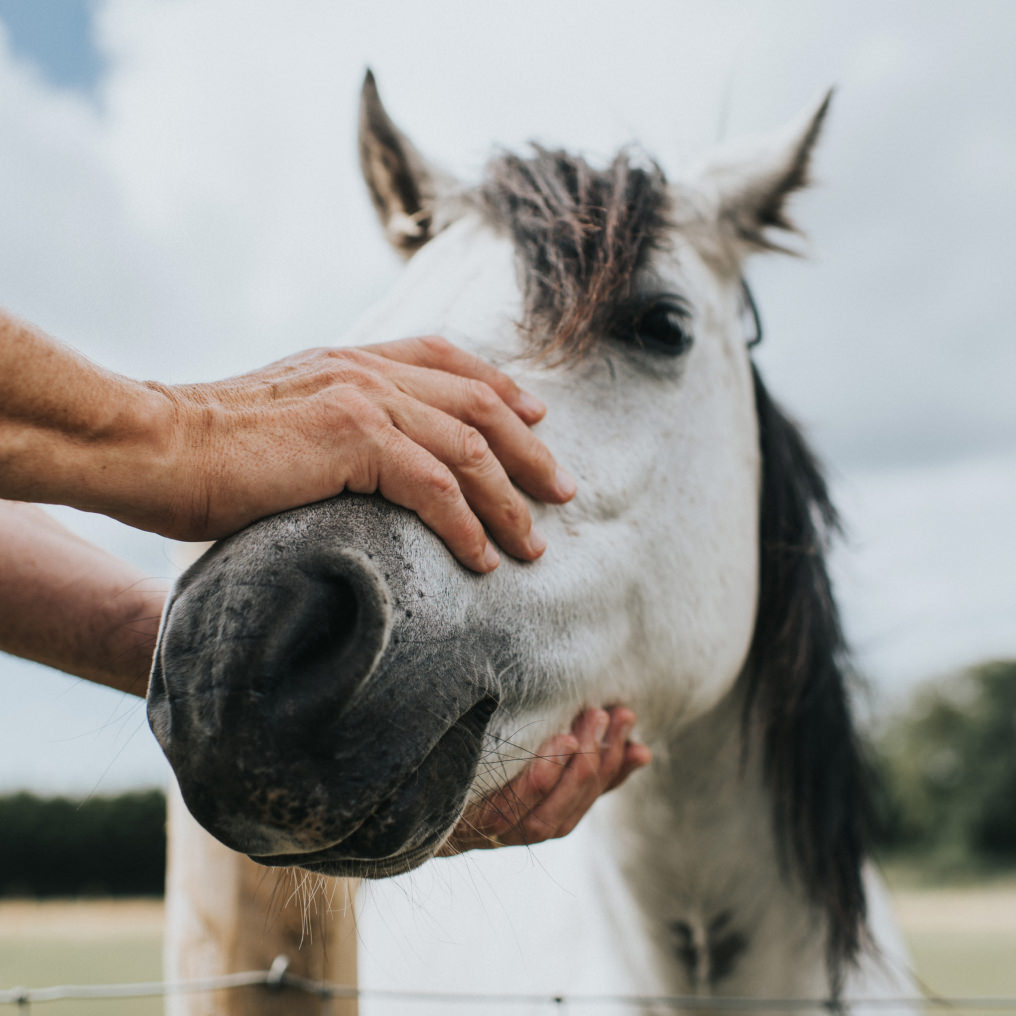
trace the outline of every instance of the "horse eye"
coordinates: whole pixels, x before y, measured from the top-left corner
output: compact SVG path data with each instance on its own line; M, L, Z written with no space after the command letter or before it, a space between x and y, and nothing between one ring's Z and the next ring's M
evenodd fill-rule
M692 346L691 317L686 306L682 303L670 299L655 301L636 317L633 326L633 337L636 343L648 350L674 356L684 354Z

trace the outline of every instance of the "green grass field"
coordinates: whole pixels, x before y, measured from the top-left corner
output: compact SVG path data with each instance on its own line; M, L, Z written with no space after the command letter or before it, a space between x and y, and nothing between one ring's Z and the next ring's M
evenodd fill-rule
M161 976L161 929L162 907L160 901L130 900L122 901L60 901L37 903L0 900L0 988L75 983L92 983L158 980ZM897 912L913 954L918 973L930 991L949 996L1016 995L1016 883L1011 881L958 888L928 889L898 885L894 892ZM160 998L86 1002L82 1001L33 1004L31 1012L56 1016L159 1016L163 1010Z
M104 901L0 902L0 988L158 980L162 977L162 901L144 900ZM160 998L33 1003L30 1012L58 1016L161 1016L164 1004ZM14 1007L0 1007L0 1012L15 1012Z
M911 949L919 976L930 990L944 996L1016 995L1016 883L1010 878L977 885L940 888L913 888L897 885L894 890L896 911Z

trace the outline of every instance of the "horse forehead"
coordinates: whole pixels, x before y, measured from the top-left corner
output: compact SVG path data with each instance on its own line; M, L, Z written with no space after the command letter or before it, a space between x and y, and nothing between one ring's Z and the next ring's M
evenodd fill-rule
M413 256L390 291L355 324L345 338L345 344L352 345L413 335L440 334L459 345L480 352L514 352L516 324L522 307L511 242L487 225L479 214L469 213L454 222Z
M541 344L526 327L528 315L526 284L531 268L516 241L479 209L469 208L412 257L385 297L373 307L348 331L343 344L354 345L413 335L438 334L495 362L511 361L511 373L529 375L538 364L548 365L539 356ZM713 270L698 241L699 223L681 215L671 227L654 235L651 251L640 265L632 287L635 297L678 292L700 314L701 340L727 345L730 322L722 320L718 310L728 303L724 280ZM587 349L559 359L558 365L567 370L570 362L584 360ZM691 203L682 195L679 205L686 210ZM553 322L548 319L543 324L552 330Z

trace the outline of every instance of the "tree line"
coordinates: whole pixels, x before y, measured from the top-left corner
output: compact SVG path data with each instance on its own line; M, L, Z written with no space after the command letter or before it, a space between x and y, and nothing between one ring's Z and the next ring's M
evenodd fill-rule
M874 757L881 784L880 835L882 851L907 856L948 873L974 874L986 869L1016 865L1016 660L991 662L971 668L920 689L904 710L884 723L874 736Z
M0 798L0 896L159 895L163 894L166 853L166 809L164 793L154 790L111 796L94 796L81 801L61 797L45 798L24 792Z

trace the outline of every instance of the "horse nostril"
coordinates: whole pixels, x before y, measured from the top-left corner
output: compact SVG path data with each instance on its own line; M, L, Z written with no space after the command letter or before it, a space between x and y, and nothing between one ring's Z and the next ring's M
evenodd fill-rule
M266 633L261 677L288 697L301 688L319 704L334 696L347 700L371 674L386 645L391 620L386 591L380 577L371 566L349 555L330 560L317 559L298 566L278 607L274 628Z
M366 661L361 657L373 655L371 646L361 646L357 637L361 609L355 588L349 579L341 575L314 579L313 594L301 599L299 625L288 648L287 670L296 676L323 665L338 670L360 670Z
M320 553L300 559L279 559L268 575L240 576L228 569L226 554L200 562L182 579L165 619L150 689L149 716L154 732L173 763L176 752L215 754L221 736L232 730L259 730L264 741L308 748L315 730L341 713L372 674L385 650L392 621L386 582L370 561L355 552Z

